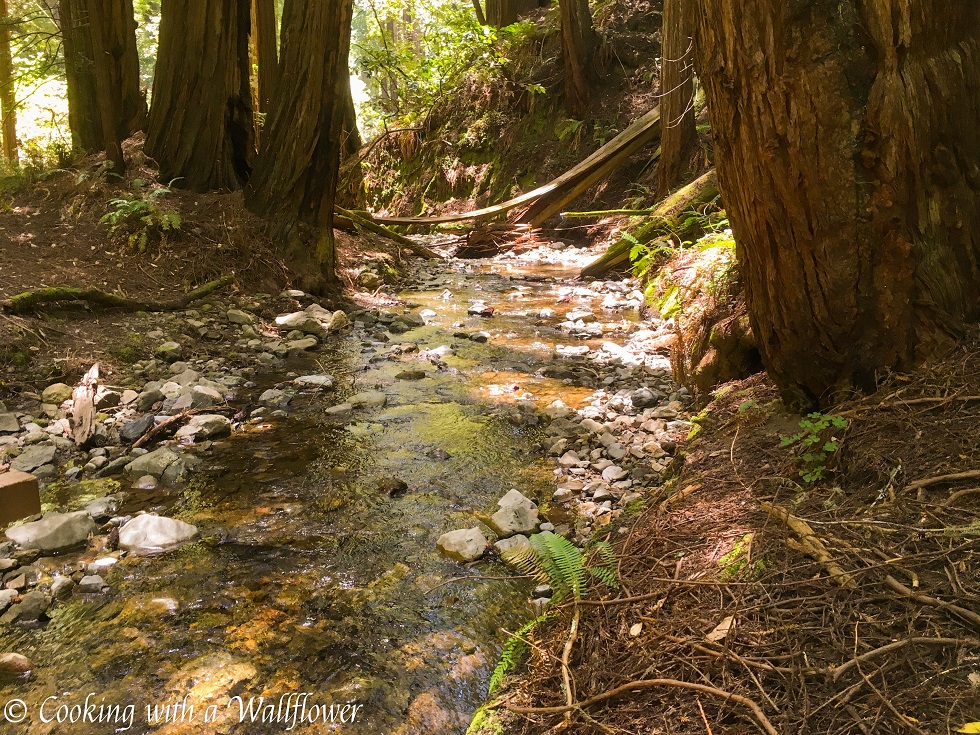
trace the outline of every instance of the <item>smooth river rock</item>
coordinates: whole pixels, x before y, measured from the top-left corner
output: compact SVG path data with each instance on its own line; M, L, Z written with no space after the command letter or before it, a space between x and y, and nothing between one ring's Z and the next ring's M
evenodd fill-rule
M197 527L178 520L150 514L145 514L136 517L124 525L119 531L119 547L127 550L141 552L152 552L166 550L194 540L198 533Z
M6 532L6 537L23 548L54 552L80 544L86 541L89 535L98 529L95 523L85 510L66 514L50 513L38 521L24 524L10 528Z
M438 549L451 558L464 563L476 560L483 556L488 546L488 540L478 527L447 532L438 538L437 545Z
M519 534L533 533L538 527L540 522L538 510L535 503L515 489L511 489L503 498L498 501L499 510L490 517L489 525L500 538L505 538Z

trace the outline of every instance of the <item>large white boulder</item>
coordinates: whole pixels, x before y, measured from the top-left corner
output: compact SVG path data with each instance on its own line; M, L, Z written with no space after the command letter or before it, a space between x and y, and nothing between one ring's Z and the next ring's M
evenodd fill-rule
M121 528L119 534L119 547L132 551L143 552L152 552L166 550L194 540L199 532L196 526L177 520L152 514L143 514L132 519Z

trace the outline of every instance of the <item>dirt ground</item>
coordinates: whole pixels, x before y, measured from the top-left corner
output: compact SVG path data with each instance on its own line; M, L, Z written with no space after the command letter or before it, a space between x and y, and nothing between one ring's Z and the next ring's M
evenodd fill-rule
M582 603L581 632L570 664L578 709L565 721L560 655L569 631L569 608L535 638L526 675L496 703L505 716L504 732L645 733L949 733L980 719L980 584L976 562L980 543L980 454L975 437L980 415L980 337L976 335L958 352L914 375L896 376L875 395L857 398L826 412L846 420L846 429L813 420L820 442L836 440L840 448L822 460L804 461L799 441L786 447L782 438L798 434L800 417L787 413L764 375L721 387L699 418L700 431L683 446L684 461L677 478L649 499L641 515L619 544L622 590L595 594ZM818 464L825 478L809 484L799 475Z

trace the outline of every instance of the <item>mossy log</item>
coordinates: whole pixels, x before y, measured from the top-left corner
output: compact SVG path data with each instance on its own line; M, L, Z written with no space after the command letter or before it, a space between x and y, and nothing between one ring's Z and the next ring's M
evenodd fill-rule
M358 231L366 230L404 246L414 254L427 259L441 259L440 255L429 248L383 226L373 221L368 213L361 213L347 210L335 205L335 225L340 226L349 225Z
M229 275L207 283L172 301L142 301L92 288L58 287L47 287L25 292L4 300L0 301L0 311L11 314L23 314L50 304L80 301L109 308L119 308L135 311L159 312L180 310L197 300L204 298L234 282L234 277Z
M712 169L694 181L662 200L650 213L650 217L633 232L621 238L607 249L604 254L583 268L580 273L581 278L595 278L618 268L628 267L630 261L630 252L637 243L645 245L657 239L678 236L686 239L698 234L696 225L683 222L682 215L711 202L719 196L715 171Z

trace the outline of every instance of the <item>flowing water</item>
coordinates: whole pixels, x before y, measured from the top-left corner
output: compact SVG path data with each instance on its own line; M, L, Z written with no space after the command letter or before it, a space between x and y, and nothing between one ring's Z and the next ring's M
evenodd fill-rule
M503 266L481 261L447 273L425 273L416 289L401 295L409 304L438 313L428 323L382 346L349 336L336 338L311 360L290 362L284 370L331 372L339 385L334 393L296 396L286 418L251 423L202 454L204 471L179 491L132 491L123 512L154 509L198 525L203 540L170 553L151 557L127 556L104 576L113 589L109 596L76 596L54 606L44 627L0 630L0 650L26 653L37 666L30 680L0 684L0 707L19 698L27 706L24 723L0 727L4 733L324 733L462 733L482 697L505 635L530 617L526 581L490 580L448 581L462 575L507 576L500 562L482 562L472 571L439 555L435 543L440 533L474 525L476 513L492 513L497 499L513 487L538 500L548 516L553 464L531 451L536 433L498 416L501 405L530 398L541 408L556 398L577 406L593 388L536 375L563 339L556 322L524 316L554 305L567 270L499 271ZM385 392L387 406L359 411L343 422L324 417L323 409L367 388ZM456 350L438 366L411 351L391 350L396 341L430 348L449 344ZM491 320L465 314L474 299L497 307ZM408 493L392 499L382 481L393 477L408 483ZM483 329L494 333L487 345L452 335ZM332 705L348 722L324 725L322 707ZM424 380L403 380L394 376L407 368L426 369ZM65 565L63 557L44 560L52 571ZM355 712L338 707L348 702L360 705ZM58 717L98 721L57 722ZM7 720L20 717L16 703Z

